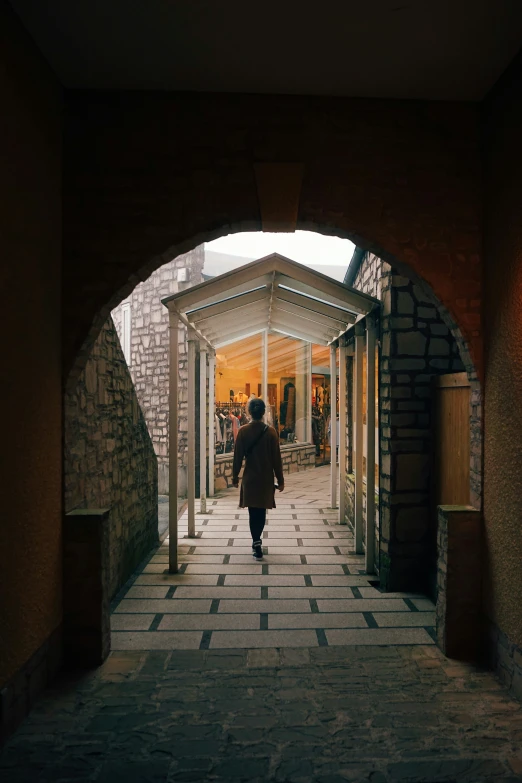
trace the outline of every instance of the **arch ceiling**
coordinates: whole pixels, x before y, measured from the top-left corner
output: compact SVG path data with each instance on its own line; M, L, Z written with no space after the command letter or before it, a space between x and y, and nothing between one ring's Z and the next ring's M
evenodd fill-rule
M282 256L277 253L263 258L162 300L165 307L174 312L213 348L218 349L265 330L272 334L278 334L325 346L336 340L353 323L379 305L378 300Z
M293 0L267 0L261 5L229 0L220 3L201 0L152 0L133 2L126 0L10 0L25 25L65 87L87 89L132 89L262 93L440 100L481 100L522 45L522 3L518 0L336 0L323 4Z

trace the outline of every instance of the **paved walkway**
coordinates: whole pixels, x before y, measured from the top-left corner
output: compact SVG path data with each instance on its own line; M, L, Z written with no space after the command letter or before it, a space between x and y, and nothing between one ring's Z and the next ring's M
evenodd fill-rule
M0 783L187 783L191 781L219 783L400 783L520 783L522 779L522 705L508 697L492 674L445 659L431 640L432 609L423 598L382 596L366 584L361 559L353 556L348 531L336 525L327 508L328 474L324 471L293 476L267 526L265 563L252 563L246 532L245 514L237 510L235 496L225 492L207 516L200 518L201 540L187 542L182 575L166 575L167 561L161 548L121 601L113 617L113 640L115 649L102 668L83 676L63 675L46 693L0 755Z
M348 645L433 644L434 606L421 595L397 593L383 594L369 583L376 578L365 575L363 558L353 554L353 536L347 527L337 524L338 512L329 508L330 469L323 467L289 476L287 492L277 494L277 508L269 512L264 535L264 559L262 563L253 562L247 510L237 508L238 490L227 490L208 503L208 513L196 517L197 539L187 539L187 512L180 521L180 574L168 574L168 539L152 558L119 603L112 618L112 650L197 649L310 647Z

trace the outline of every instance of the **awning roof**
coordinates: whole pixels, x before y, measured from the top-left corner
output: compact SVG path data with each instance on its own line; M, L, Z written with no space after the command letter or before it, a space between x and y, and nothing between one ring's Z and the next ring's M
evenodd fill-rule
M366 314L379 304L378 300L280 255L272 254L161 300L167 308L179 314L180 318L215 349L265 330L322 345L327 345L338 338L357 318Z

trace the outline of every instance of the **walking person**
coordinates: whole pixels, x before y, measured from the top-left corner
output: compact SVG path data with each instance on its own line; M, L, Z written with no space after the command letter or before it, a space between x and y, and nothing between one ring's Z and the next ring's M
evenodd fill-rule
M246 462L242 478L240 496L240 508L248 507L253 556L257 561L263 558L262 546L262 534L266 520L266 509L276 508L274 476L277 481L277 489L284 491L284 481L281 456L278 436L274 428L269 426L262 421L266 408L264 401L259 398L252 398L248 405L248 411L252 419L250 423L241 427L238 432L235 444L233 466L233 486L239 487L239 474L245 458Z

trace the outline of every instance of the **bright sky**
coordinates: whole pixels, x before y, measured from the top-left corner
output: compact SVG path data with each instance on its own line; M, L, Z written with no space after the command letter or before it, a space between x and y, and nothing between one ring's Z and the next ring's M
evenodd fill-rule
M292 233L247 232L228 235L207 243L206 247L210 250L223 253L254 258L260 258L276 251L302 264L326 264L342 266L346 269L353 254L354 246L352 242L335 237L324 236L318 233L303 231Z

